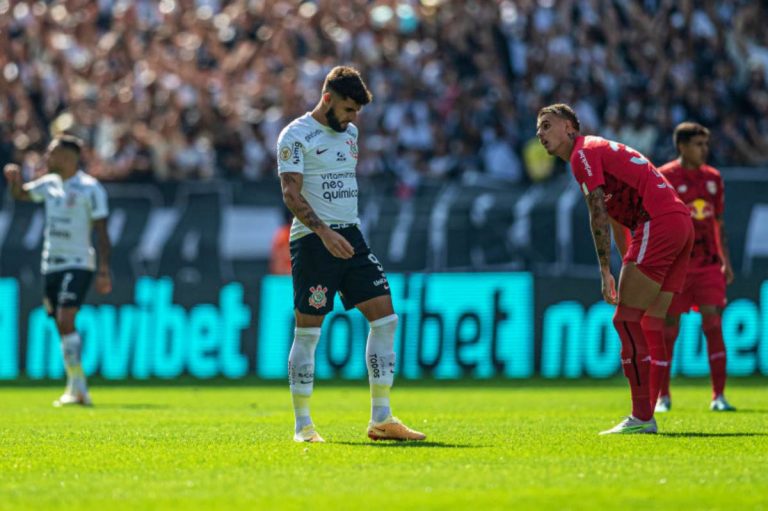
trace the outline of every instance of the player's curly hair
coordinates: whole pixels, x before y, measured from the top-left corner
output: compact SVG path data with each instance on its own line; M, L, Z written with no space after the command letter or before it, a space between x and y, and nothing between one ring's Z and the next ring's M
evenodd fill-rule
M570 120L573 124L576 130L580 132L580 122L577 115L573 109L573 108L566 104L558 103L541 108L536 116L538 118L545 114L549 113L566 120Z
M323 87L323 93L330 92L334 92L345 99L350 98L360 105L366 105L372 101L373 97L371 93L366 86L358 70L348 66L336 66L328 74L325 79Z
M694 136L704 136L709 137L710 132L707 128L700 124L695 122L683 122L677 125L673 133L673 141L676 148L677 148L679 144L684 144L690 141Z

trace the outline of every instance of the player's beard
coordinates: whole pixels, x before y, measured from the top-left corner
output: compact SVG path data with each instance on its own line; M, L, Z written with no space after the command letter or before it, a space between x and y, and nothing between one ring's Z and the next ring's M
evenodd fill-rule
M341 123L336 116L332 104L326 114L326 118L329 126L335 131L342 133L346 131L346 128L342 127Z

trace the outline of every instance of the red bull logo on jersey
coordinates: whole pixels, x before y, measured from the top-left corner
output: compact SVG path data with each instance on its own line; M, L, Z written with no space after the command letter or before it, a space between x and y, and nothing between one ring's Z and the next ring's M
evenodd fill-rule
M316 309L320 309L324 307L327 302L327 298L326 294L328 290L327 287L323 287L320 283L315 287L310 287L309 305Z
M695 199L695 200L688 204L693 219L700 221L706 220L714 216L714 209L711 203L703 199Z

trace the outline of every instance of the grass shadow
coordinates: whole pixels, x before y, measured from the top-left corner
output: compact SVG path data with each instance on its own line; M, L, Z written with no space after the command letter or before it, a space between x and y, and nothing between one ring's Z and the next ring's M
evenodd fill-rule
M360 447L395 448L441 448L464 449L476 449L490 447L483 445L473 445L450 443L435 441L379 441L375 442L371 441L360 441L356 442L348 441L328 441L328 443Z
M124 404L96 404L93 409L111 409L134 410L152 410L167 409L171 408L169 405L161 404L131 403Z
M737 414L744 414L742 413L751 414L768 414L768 409L755 409L743 408L739 408L734 412Z
M746 432L714 432L710 433L704 432L666 432L657 434L660 436L679 438L695 438L699 437L703 438L722 437L757 437L768 436L768 433Z

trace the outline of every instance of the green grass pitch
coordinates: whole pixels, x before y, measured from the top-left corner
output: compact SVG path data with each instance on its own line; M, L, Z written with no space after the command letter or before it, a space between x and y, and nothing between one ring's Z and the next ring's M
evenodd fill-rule
M614 425L628 409L628 388L619 379L603 382L529 382L401 383L393 391L394 411L408 424L429 434L423 444L372 443L365 436L369 405L366 384L317 383L313 402L313 417L327 444L316 445L292 443L292 414L287 387L278 385L142 386L93 385L94 409L54 409L51 404L61 387L4 385L0 390L0 510L76 509L117 511L122 509L321 510L587 509L768 510L768 392L765 379L730 380L727 395L741 411L721 414L708 412L709 392L707 381L673 381L673 412L658 416L660 435L599 437L598 432Z

